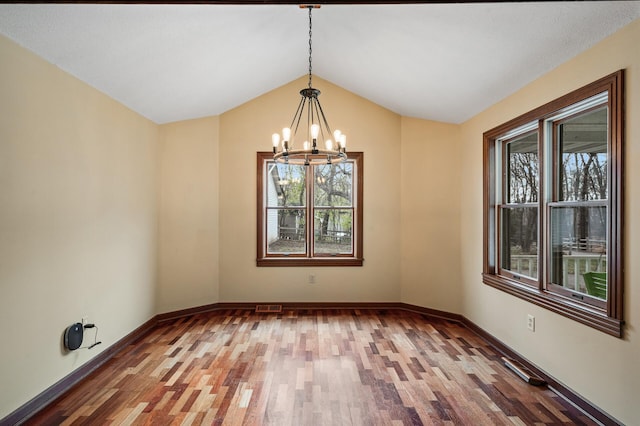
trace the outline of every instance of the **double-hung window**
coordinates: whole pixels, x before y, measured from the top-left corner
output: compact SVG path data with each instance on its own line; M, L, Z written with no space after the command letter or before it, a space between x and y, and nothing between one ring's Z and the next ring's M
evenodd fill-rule
M261 152L257 154L257 198L258 210L257 233L257 266L361 266L363 262L362 255L362 208L363 154L356 152L349 153L349 159L343 163L312 165L293 165L273 161L273 153Z
M622 189L623 143L623 72L619 71L487 132L484 136L484 238L485 244L483 282L612 335L621 336L623 320L622 233L623 193Z

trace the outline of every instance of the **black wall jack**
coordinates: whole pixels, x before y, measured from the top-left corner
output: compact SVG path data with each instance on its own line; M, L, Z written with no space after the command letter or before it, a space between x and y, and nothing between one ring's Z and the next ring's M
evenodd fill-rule
M97 341L98 328L94 323L87 324L83 324L78 322L73 324L66 329L64 335L64 345L67 350L72 351L79 349L91 349L96 346L103 342ZM89 346L81 347L83 341L84 333L84 329L90 329L95 328L94 343Z

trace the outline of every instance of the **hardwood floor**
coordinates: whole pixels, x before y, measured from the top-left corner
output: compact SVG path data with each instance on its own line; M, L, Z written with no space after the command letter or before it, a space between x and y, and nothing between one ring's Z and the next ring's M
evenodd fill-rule
M39 425L124 424L147 425L191 424L238 425L491 425L594 424L589 418L547 388L530 386L502 365L501 357L486 342L460 324L404 311L364 310L303 310L264 314L243 310L229 310L197 315L163 323L143 339L128 347L62 398L26 423Z

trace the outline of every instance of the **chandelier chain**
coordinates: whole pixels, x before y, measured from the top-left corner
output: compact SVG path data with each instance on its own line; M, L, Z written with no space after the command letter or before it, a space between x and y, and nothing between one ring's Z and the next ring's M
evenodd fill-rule
M308 6L309 12L309 78L308 87L312 89L312 10L313 6Z

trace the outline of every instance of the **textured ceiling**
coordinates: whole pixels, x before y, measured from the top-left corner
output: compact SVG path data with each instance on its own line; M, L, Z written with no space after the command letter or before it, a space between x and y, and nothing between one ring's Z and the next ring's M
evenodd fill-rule
M313 12L313 74L329 81L404 116L458 123L466 120L640 17L640 2L635 1L597 2L481 3L370 5L325 5ZM308 12L293 5L215 5L0 4L0 33L157 123L217 115L308 73Z

